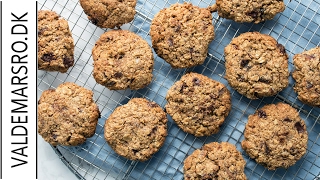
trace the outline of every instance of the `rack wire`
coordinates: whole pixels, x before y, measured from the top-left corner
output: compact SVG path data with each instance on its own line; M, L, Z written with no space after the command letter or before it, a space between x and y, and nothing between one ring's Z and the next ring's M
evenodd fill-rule
M232 89L224 78L225 73L223 52L226 45L235 37L247 31L258 31L272 36L280 43L284 45L289 57L289 69L291 73L294 68L292 62L293 55L320 45L320 0L285 0L286 7L285 11L277 15L274 19L258 24L246 23L242 24L218 17L217 13L213 13L213 21L215 29L215 38L210 45L207 58L203 64L189 69L173 69L153 52L155 57L155 62L153 74L154 78L148 87L135 91L129 90L112 91L96 83L92 76L93 62L91 55L92 48L101 35L108 30L99 28L89 22L78 1L74 0L39 0L38 9L46 9L55 11L68 21L75 43L75 65L65 73L38 71L37 83L38 87L38 99L44 90L55 87L64 82L73 82L93 91L95 99L103 116L99 119L95 135L79 146L71 147L60 146L52 147L65 165L80 179L183 179L183 160L195 150L207 143L215 141L226 141L236 145L246 161L245 173L249 179L295 179L320 180L320 109L303 104L297 99L297 95L293 90L294 80L290 77L288 87L275 96L254 100L247 99ZM125 104L133 97L143 97L156 102L163 107L166 103L165 96L168 89L184 74L190 71L197 72L205 75L226 85L232 96L232 110L218 133L211 136L198 138L183 132L172 120L168 115L168 135L162 148L149 160L145 162L131 161L117 155L108 145L104 139L103 132L103 127L106 119L116 107ZM270 171L255 162L243 151L240 144L244 138L243 133L248 116L264 105L279 102L285 102L296 108L306 123L309 136L306 155L293 166L287 169L278 169L274 171ZM149 33L151 21L155 14L164 8L176 3L190 2L201 7L207 7L214 4L215 0L138 0L136 8L136 15L132 22L122 26L121 29L127 29L137 34L143 38L151 45Z

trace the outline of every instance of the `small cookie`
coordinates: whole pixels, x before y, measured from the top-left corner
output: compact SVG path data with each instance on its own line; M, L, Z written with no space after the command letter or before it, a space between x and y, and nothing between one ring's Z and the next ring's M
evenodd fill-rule
M212 16L209 10L195 6L190 3L179 4L175 3L168 8L163 9L159 13L155 15L150 28L150 35L152 40L152 44L157 54L167 62L174 68L186 68L202 64L204 61L207 55L209 43L214 39L214 27L212 24Z
M131 22L134 18L135 13L136 0L80 0L80 4L82 7L89 20L94 24L102 28L112 28L119 27L124 24Z
M38 13L38 69L42 70L51 71L58 71L64 74L74 63L74 42L71 33L69 29L68 22L56 13L52 11L46 10L39 10Z
M89 90L72 83L67 82L58 86L56 90L51 89L43 92L38 102L38 133L49 143L54 146L58 145L73 146L79 145L86 141L86 138L93 137L100 114L98 107L93 100L93 92Z
M308 134L304 120L301 119L296 109L285 103L274 104L266 105L248 117L248 121L245 128L244 135L245 139L241 143L242 147L251 158L255 159L258 163L263 165L270 170L274 170L281 167L287 168L293 165L306 153L308 137Z
M100 84L112 90L117 90L129 88L134 90L142 88L146 86L150 83L152 79L152 75L154 60L152 51L148 43L139 36L129 31L125 30L114 30L103 33L92 50L92 52L94 62L94 66L93 75L96 81Z
M284 11L285 7L283 0L271 0L267 1L263 0L216 0L216 4L214 4L211 8L211 12L218 11L219 16L224 18L231 19L235 21L240 23L247 22L252 22L256 23L256 24L264 21L267 20L273 19L276 14L277 14Z
M284 89L288 84L289 71L288 70L288 58L284 46L278 43L273 37L257 32L248 32L242 34L231 41L229 45L226 46L224 50L225 56L225 62L226 72L225 77L228 81L231 87L232 87L240 93L250 99L257 99L261 97L272 96Z
M203 75L195 73L188 73L181 77L181 79L174 84L168 91L166 97L167 102L166 107L166 111L183 131L198 136L209 136L218 132L220 126L228 115L231 109L231 103L229 90L221 83L211 79Z
M234 145L227 142L223 142L219 143L215 142L211 142L213 143L206 144L200 149L195 150L192 154L187 157L184 162L184 180L220 179L247 180L246 176L244 172L245 165L246 163L241 154Z
M320 47L316 47L307 51L297 54L293 57L293 61L295 66L295 70L292 74L292 75L296 82L294 88L298 95L299 100L300 100L306 104L313 106L315 106L320 107Z
M133 98L126 104L122 106L116 108L106 121L104 129L104 136L106 140L113 150L118 154L128 159L133 160L144 161L150 158L155 153L159 150L164 143L165 139L167 135L167 118L165 113L159 105L155 103L142 98Z

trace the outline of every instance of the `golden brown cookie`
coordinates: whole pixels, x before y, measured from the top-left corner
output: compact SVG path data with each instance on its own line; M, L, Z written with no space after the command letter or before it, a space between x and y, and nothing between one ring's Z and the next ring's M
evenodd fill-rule
M293 57L293 61L295 66L295 70L292 74L292 75L296 82L294 88L294 89L298 94L298 98L303 102L309 105L314 106L320 107L320 47L316 47L307 51L297 54Z
M168 90L166 97L167 103L165 107L167 112L182 130L196 136L208 136L217 133L219 130L220 126L228 115L231 109L231 102L229 90L221 83L211 79L203 75L195 73L187 73Z
M308 134L304 120L300 118L299 114L296 109L285 103L274 104L266 105L255 112L255 114L249 116L245 129L244 136L245 138L242 142L242 147L251 158L255 159L258 163L263 165L270 170L274 170L281 167L287 168L293 165L306 153L308 137Z
M106 140L113 150L120 155L131 160L144 161L148 159L161 148L164 143L165 139L167 135L167 121L166 114L159 105L155 103L142 98L133 98L126 104L122 106L116 108L106 121L104 129L104 136Z
M93 92L89 90L72 83L67 82L60 85L55 90L51 89L43 92L38 102L38 133L49 143L54 146L59 145L74 146L82 144L88 138L93 136L94 134L100 113L98 107L93 100Z
M241 154L236 148L235 146L227 142L220 142L222 143L215 142L211 142L213 143L206 144L200 149L195 150L192 154L185 159L184 164L184 180L196 180L211 179L224 180L222 179L229 180L247 180L246 176L244 172L245 165L246 163Z
M209 10L204 8L200 8L189 3L180 4L176 3L162 10L153 18L150 31L150 35L152 40L152 45L157 54L167 62L174 68L185 68L199 65L203 63L207 55L209 43L214 39L214 28L212 24L212 16Z
M100 38L96 43L92 51L93 58L94 62L94 66L93 75L96 81L100 84L112 90L117 90L129 88L134 90L144 88L151 82L152 78L153 65L154 63L153 54L151 49L147 42L139 36L129 31L125 30L113 30L102 34Z
M273 37L257 32L248 32L240 35L232 40L229 45L226 46L224 50L225 56L225 64L226 72L225 77L231 86L241 94L251 99L256 99L268 96L273 96L288 86L288 79L289 75L288 66L288 58L284 46L278 43Z
M284 11L285 7L283 0L267 0L269 1L263 0L216 0L216 4L215 4L211 7L211 11L218 11L219 16L224 18L231 19L237 22L243 23L244 22L250 22L259 23L264 21L267 20L273 19L275 15L283 11Z
M80 4L82 7L89 20L94 24L102 28L112 28L119 27L124 24L128 23L132 21L136 12L135 13L136 0L80 0Z
M56 13L52 11L46 10L39 10L38 13L38 69L42 70L51 71L58 71L64 73L74 64L74 42L71 33L69 29L68 22Z

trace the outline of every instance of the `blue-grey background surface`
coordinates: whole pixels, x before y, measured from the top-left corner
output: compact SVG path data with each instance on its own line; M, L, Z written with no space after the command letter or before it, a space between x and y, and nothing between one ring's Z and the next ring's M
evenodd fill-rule
M241 152L246 161L245 173L249 179L304 179L309 180L320 179L320 108L311 107L303 104L297 99L297 95L293 90L294 81L291 76L289 86L276 96L255 100L249 100L232 89L224 78L225 71L224 62L224 47L235 37L247 31L258 31L272 36L280 43L284 45L289 56L289 71L293 71L292 59L295 54L320 45L320 0L285 0L286 7L285 11L279 14L273 19L260 24L246 23L242 24L218 17L217 13L213 13L213 22L215 29L215 37L210 46L207 58L203 65L188 69L172 69L169 64L154 54L155 62L152 83L145 88L135 91L128 90L118 91L112 91L96 83L92 75L93 65L91 54L92 48L101 35L108 30L99 28L89 22L78 1L74 0L39 0L38 9L46 9L55 11L68 21L75 43L75 64L67 73L49 72L39 71L37 80L38 86L38 97L45 89L54 88L64 82L74 82L93 91L95 100L103 116L99 120L95 135L80 146L72 147L57 146L52 148L71 171L80 179L164 179L183 179L183 162L186 157L206 143L226 141L236 145L237 149ZM156 102L163 107L166 103L165 96L169 88L184 74L189 71L194 71L205 75L226 85L232 94L232 110L217 134L207 137L197 138L180 130L169 116L168 133L164 146L149 160L145 162L136 162L120 157L108 146L103 136L103 128L105 121L115 108L126 103L131 97L143 97ZM275 171L270 171L255 162L243 151L240 144L244 138L243 133L248 116L264 105L278 102L285 102L296 108L306 123L309 136L307 154L293 166L287 169L279 169ZM149 34L151 20L157 12L175 3L190 2L201 7L207 7L215 3L215 0L138 0L136 8L137 12L133 21L121 27L123 29L129 29L142 37L151 45L151 40Z

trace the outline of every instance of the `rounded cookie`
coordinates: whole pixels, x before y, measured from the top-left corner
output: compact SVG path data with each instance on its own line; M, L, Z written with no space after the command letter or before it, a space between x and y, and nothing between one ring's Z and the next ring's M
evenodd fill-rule
M106 121L104 129L104 136L106 140L113 150L118 154L128 159L133 160L144 161L150 158L155 153L159 150L164 143L165 139L167 135L167 118L165 113L159 105L155 103L142 98L133 98L126 104L116 108Z
M156 53L174 68L186 68L202 64L204 61L207 55L209 43L214 39L214 27L212 24L212 16L209 10L204 8L200 8L189 3L180 4L176 3L162 10L153 18L150 29L150 34L153 47Z
M287 168L293 165L306 153L308 137L308 134L304 120L301 119L296 109L285 103L274 104L266 105L248 117L248 121L245 127L244 135L245 139L241 143L242 147L251 158L255 159L258 163L263 165L270 170L274 170L281 167Z
M93 137L100 114L98 107L93 100L93 92L77 85L73 83L68 82L60 85L54 90L52 89L44 91L41 96L38 102L38 133L49 143L54 146L58 145L73 146L81 144L86 141L86 138Z
M222 143L215 142L211 142L213 143L206 144L200 149L195 150L192 154L187 157L184 162L184 180L209 179L224 179L243 180L247 179L244 173L244 169L246 163L241 154L234 145L227 142L220 142Z
M112 90L117 90L129 88L132 89L140 89L146 86L151 82L152 78L153 65L154 63L153 54L151 49L147 42L137 35L129 31L125 30L112 30L114 31L109 31L101 35L100 39L96 43L92 51L93 58L94 62L94 66L93 75L96 81L100 84Z
M166 96L167 103L165 107L167 112L182 130L196 136L208 136L218 132L220 126L228 115L231 109L231 103L229 90L221 83L211 79L203 75L195 73L187 73L169 89Z
M216 4L215 4L211 7L211 11L218 11L218 15L221 17L234 20L235 22L239 22L241 23L246 22L250 22L259 23L264 21L267 20L273 19L276 15L277 14L284 11L285 9L285 5L283 1L283 0L242 0L216 0Z
M288 84L289 71L288 70L288 58L284 46L278 43L273 37L257 32L248 32L242 34L231 41L229 45L226 46L224 50L225 56L225 66L226 70L225 77L231 86L241 94L251 99L257 99L261 97L272 96L284 89Z
M124 24L131 22L134 18L135 13L136 0L80 0L80 4L82 7L89 20L94 24L102 28L112 28L119 27Z
M314 106L320 107L320 47L316 47L307 51L297 54L293 57L294 67L295 65L295 70L292 74L292 75L296 82L294 88L294 89L298 94L298 98L303 102L309 105Z
M69 29L68 22L56 13L52 11L46 10L39 10L38 13L38 69L42 70L51 71L58 71L64 73L74 64L74 42L71 33Z

